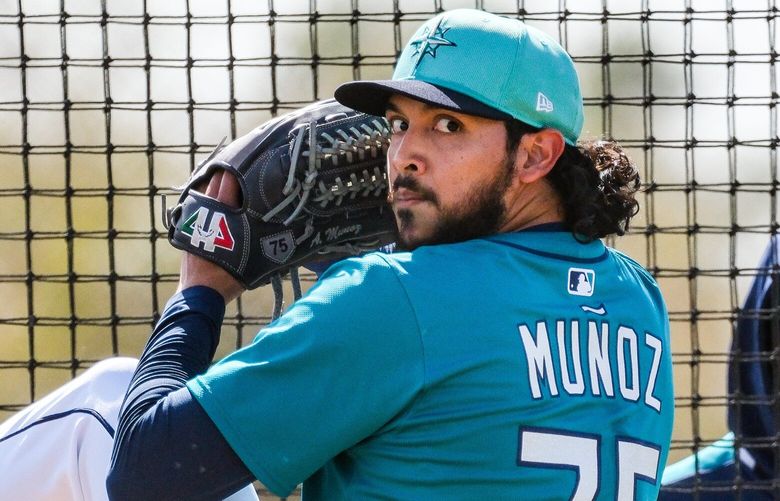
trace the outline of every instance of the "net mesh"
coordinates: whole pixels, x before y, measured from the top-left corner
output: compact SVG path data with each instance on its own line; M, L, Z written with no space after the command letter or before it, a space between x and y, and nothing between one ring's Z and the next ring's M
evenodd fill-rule
M0 420L67 381L102 358L117 354L137 356L177 279L178 255L167 243L161 221L160 195L170 194L225 135L233 139L275 115L330 96L339 83L353 79L387 78L403 45L422 22L443 9L474 7L525 20L561 41L578 66L586 109L584 136L617 139L640 166L644 183L641 209L628 236L609 242L634 257L657 277L668 303L672 324L677 408L671 462L720 438L726 431L725 410L740 398L726 391L726 372L734 324L751 281L768 238L777 232L777 6L775 1L488 1L401 0L217 1L19 0L0 4L0 211L3 223L0 232ZM229 309L218 357L246 343L269 318L273 302L269 290L246 295ZM774 349L758 355L774 366L778 357ZM775 308L761 314L775 320Z

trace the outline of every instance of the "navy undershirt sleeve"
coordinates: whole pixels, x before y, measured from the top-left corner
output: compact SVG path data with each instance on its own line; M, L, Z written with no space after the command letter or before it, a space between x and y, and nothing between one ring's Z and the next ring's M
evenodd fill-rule
M186 381L206 371L211 363L219 340L219 332L224 314L224 300L215 290L205 287L193 287L173 296L168 303L145 348L127 392L120 414L111 465L107 480L108 497L113 500L155 499L160 500L177 499L220 500L237 491L252 481L253 476L230 447L212 421L185 387Z

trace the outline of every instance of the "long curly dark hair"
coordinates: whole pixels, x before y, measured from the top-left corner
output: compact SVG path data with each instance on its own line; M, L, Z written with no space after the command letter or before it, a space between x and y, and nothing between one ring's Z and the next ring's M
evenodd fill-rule
M588 241L614 234L622 235L628 230L630 219L638 213L639 206L635 196L640 186L640 178L637 168L619 145L613 141L598 140L579 143L575 146L566 145L563 153L546 178L559 195L564 211L564 224L578 239ZM505 122L507 133L507 152L510 158L515 152L523 135L541 130L517 120L509 120Z

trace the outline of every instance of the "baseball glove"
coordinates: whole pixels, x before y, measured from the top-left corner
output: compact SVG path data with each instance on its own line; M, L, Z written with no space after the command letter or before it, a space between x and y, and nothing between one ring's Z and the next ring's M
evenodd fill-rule
M165 212L168 237L173 246L212 261L230 273L249 290L263 285L294 267L321 260L331 260L375 249L395 240L396 230L395 221L387 202L386 152L390 132L384 119L360 113L340 105L334 100L325 100L274 119L223 147L221 143L195 171L182 191L177 205ZM242 192L241 208L234 209L193 189L220 168L236 176Z

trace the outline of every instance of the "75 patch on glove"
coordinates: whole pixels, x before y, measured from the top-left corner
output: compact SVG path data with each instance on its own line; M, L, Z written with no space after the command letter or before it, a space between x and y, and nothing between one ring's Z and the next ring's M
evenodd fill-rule
M268 283L273 275L286 273L290 268L312 262L358 254L395 241L397 230L392 212L387 204L386 150L389 143L390 131L384 119L354 111L328 99L270 121L224 147L220 144L198 168L183 189L177 205L166 212L169 241L176 247L214 262L232 274L247 288L251 289ZM236 177L242 193L241 207L235 209L192 189L222 168Z

